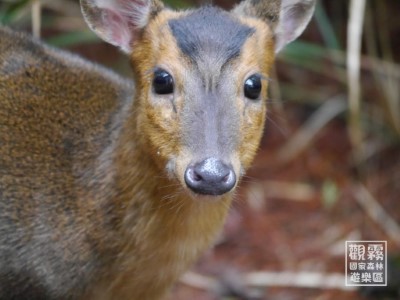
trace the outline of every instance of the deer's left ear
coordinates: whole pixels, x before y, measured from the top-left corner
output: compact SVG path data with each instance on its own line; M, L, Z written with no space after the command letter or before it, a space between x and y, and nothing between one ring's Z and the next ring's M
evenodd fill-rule
M294 40L303 32L310 20L313 14L316 0L245 0L236 7L234 8L233 12L238 15L260 19L268 23L274 32L276 41L275 44L275 53L279 52L284 46Z
M163 9L163 4L157 0L81 0L81 7L85 20L91 29L102 39L109 43L117 46L127 53L131 53L131 47L133 42L138 36L140 32L149 22L150 18Z

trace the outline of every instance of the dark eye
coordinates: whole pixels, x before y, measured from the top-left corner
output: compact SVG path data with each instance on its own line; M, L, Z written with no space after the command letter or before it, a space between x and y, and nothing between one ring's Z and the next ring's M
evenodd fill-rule
M173 93L174 87L173 79L172 77L169 73L164 70L159 69L154 72L154 76L152 84L153 84L153 89L156 94L162 95L169 94Z
M260 76L256 75L252 75L245 81L244 88L244 93L247 98L254 100L258 99L260 95L262 87L261 79Z

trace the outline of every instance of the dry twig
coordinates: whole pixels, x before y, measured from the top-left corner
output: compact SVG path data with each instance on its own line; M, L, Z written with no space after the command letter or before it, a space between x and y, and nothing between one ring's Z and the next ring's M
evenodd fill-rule
M253 272L243 275L243 281L246 286L250 288L264 289L268 287L280 287L303 288L332 289L351 291L355 290L355 287L347 286L345 284L345 277L343 274L335 273L328 274L315 272L291 272L287 271L283 272L274 272L265 271L261 272ZM218 282L216 279L196 273L188 272L181 279L181 283L199 289L210 291L214 291L218 289Z
M41 4L40 0L33 0L32 5L32 32L35 37L40 38L41 24Z
M396 244L400 247L400 228L396 221L394 220L374 198L364 185L360 185L357 189L355 197L357 201L366 212L372 220L376 222Z
M361 96L360 81L360 70L361 52L362 32L366 0L351 0L350 5L350 14L348 23L347 38L347 64L348 86L350 117L350 123L349 132L351 141L354 148L355 157L362 153L362 132L360 122L360 107L361 109L360 100Z
M278 159L282 162L287 162L293 159L301 153L310 144L312 140L321 129L330 121L335 117L346 110L347 106L346 102L343 95L338 95L328 100L316 111L296 134L291 138L288 141L280 150L278 155Z

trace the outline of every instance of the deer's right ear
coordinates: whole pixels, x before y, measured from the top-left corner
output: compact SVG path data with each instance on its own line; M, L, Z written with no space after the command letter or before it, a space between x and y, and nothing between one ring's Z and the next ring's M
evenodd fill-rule
M109 43L117 46L127 53L131 53L131 48L133 41L137 38L141 31L148 23L151 17L154 16L163 9L163 4L157 0L80 0L83 15L90 28L102 39Z
M279 52L284 46L297 38L303 31L309 22L313 14L316 2L316 0L244 0L232 11L238 15L260 19L269 24L275 35L275 52Z

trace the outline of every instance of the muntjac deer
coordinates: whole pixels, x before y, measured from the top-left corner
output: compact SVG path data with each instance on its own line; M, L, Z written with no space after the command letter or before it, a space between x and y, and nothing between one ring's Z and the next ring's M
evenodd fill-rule
M157 300L165 296L171 286L213 241L221 228L236 186L255 155L263 130L266 114L267 78L276 53L301 34L311 17L316 0L245 0L229 12L210 6L179 12L166 8L157 0L81 0L83 14L91 29L106 41L117 46L129 55L134 75L133 82L71 54L51 48L27 36L4 28L0 29L0 299L115 299Z

